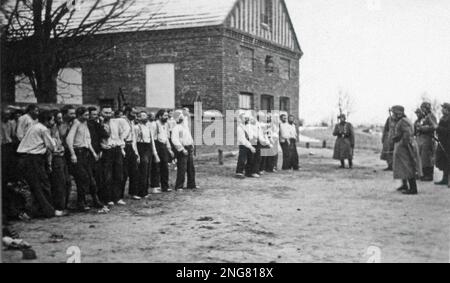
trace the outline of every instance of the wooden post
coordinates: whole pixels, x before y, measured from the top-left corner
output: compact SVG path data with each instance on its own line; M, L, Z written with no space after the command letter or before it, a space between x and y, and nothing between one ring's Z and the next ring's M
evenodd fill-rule
M220 149L218 151L218 159L219 165L224 165L224 158L223 151L224 150Z
M324 149L327 148L327 143L325 139L323 142L323 147Z

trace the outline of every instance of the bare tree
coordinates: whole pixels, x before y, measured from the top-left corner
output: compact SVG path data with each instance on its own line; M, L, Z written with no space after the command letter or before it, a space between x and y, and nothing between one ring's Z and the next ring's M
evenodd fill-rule
M339 91L338 102L339 115L345 114L348 118L353 112L354 100L353 98L347 91L345 92L342 90Z
M103 55L117 44L112 39L103 41L99 44L90 44L95 36L121 27L132 21L139 24L134 29L135 32L148 24L154 14L144 9L137 9L134 5L137 0L92 0L86 1L76 0L1 0L0 20L5 24L2 29L2 40L6 42L4 46L6 50L6 71L16 75L25 75L29 80L34 93L39 103L56 103L57 81L59 71L74 62ZM145 17L138 18L142 13L146 13Z

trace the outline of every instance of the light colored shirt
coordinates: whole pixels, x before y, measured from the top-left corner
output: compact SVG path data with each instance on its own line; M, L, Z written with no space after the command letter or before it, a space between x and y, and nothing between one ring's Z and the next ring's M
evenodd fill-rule
M151 133L153 139L156 140L157 136L157 125L156 121L152 121L154 122L149 122L149 126Z
M280 140L282 143L292 139L298 140L297 135L296 127L295 124L283 123L280 126Z
M25 136L27 132L31 127L37 123L37 121L33 120L29 114L26 114L19 117L17 126L17 130L16 135L19 141L22 141Z
M51 136L55 146L52 153L57 156L61 156L64 155L65 149L62 140L61 140L59 131L58 126L55 125L51 130Z
M237 133L238 145L248 147L246 148L251 149L253 146L251 142L252 137L251 139L252 132L251 134L251 129L250 125L239 124L237 128Z
M270 141L268 134L268 124L266 123L257 122L256 127L257 127L257 131L258 141L264 146L268 146L271 144Z
M102 140L101 145L102 148L106 150L118 147L120 147L124 148L125 146L125 138L128 133L129 132L125 131L126 123L124 119L120 118L118 119L112 119L107 122L103 126L105 130L108 135L108 138Z
M172 130L172 142L176 150L180 152L184 150L186 146L192 146L194 143L191 133L188 127L186 127L183 122L183 124L177 124Z
M171 146L169 140L169 126L167 123L163 124L159 121L157 121L156 124L156 140L161 143L166 144L169 149L171 149Z
M21 154L42 155L46 154L47 150L52 151L54 150L55 144L51 136L50 129L49 129L41 123L37 123L30 128L22 140L18 148L17 152Z
M125 135L125 142L129 143L134 142L135 142L136 138L134 129L134 125L132 121L128 120L127 118L123 118L123 121L125 121L124 127Z
M69 148L70 149L84 148L89 149L91 148L91 139L90 132L88 127L87 122L82 123L77 119L75 119L67 137L66 141Z
M153 139L151 132L150 125L148 122L145 126L141 123L138 124L134 126L135 130L136 140L137 138L137 143L152 143L152 139Z
M14 124L9 121L7 122L2 122L1 135L1 144L9 144L13 142L14 132Z

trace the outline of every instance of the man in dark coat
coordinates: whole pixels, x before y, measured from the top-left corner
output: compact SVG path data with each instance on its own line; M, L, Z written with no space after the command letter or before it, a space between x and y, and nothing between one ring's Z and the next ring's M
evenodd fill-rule
M436 130L439 142L439 145L437 149L436 156L436 167L442 171L443 171L443 177L442 181L435 184L440 185L445 185L450 187L449 183L450 163L450 155L449 157L450 149L450 103L445 103L442 107L443 116L440 121L437 130Z
M355 139L354 130L352 124L346 121L346 115L343 114L338 117L340 121L336 126L334 130L333 135L337 137L335 145L334 153L333 158L341 161L341 168L345 169L345 160L349 160L349 168L352 169L353 167L353 156L355 145Z
M390 115L385 124L383 133L382 138L383 150L382 148L381 160L382 160L386 161L388 166L385 170L386 171L392 171L393 169L393 161L394 143L392 139L393 138L396 124L395 118L391 116Z
M430 103L424 102L421 106L416 112L418 118L414 126L416 139L418 144L423 170L424 176L421 181L432 182L434 178L434 166L435 144L434 137L435 131L437 127L437 121L435 117L432 112Z
M394 106L392 109L395 118L397 122L393 139L395 143L393 168L394 174L394 179L401 179L403 184L398 190L404 194L411 195L416 195L418 192L416 178L422 176L422 168L418 145L414 138L414 131L412 122L406 117L404 107L400 106Z

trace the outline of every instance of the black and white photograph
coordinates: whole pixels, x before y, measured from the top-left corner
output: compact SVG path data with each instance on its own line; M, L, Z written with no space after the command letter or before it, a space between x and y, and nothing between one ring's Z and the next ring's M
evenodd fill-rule
M289 263L450 263L450 0L0 0L1 232L0 263L159 263L187 265L167 275L170 279L277 278L283 274L269 267ZM187 264L218 264L215 269L190 269ZM253 268L227 268L228 264L252 264Z

